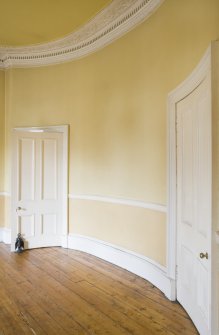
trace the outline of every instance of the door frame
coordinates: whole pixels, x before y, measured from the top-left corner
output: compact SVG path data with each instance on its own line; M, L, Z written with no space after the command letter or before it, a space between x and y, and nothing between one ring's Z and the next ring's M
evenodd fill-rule
M176 147L177 143L176 138L176 104L183 99L196 89L209 73L211 74L212 68L212 55L214 44L218 42L212 42L197 66L185 81L184 81L175 89L168 94L167 108L168 112L168 166L167 170L168 174L167 178L168 182L167 228L167 275L170 279L171 283L171 300L177 300L177 295L176 285L177 277L177 164L177 154ZM210 315L211 321L212 334L218 334L217 319L217 295L215 291L217 289L215 284L216 280L217 272L216 256L213 252L215 249L214 245L215 241L212 239L212 256L210 261L212 262L212 272L211 297L212 301L211 316ZM209 118L212 118L212 110L209 115ZM212 228L212 237L213 235L213 226ZM211 138L212 136L212 129L211 131Z
M12 129L12 167L13 167L13 157L15 152L16 152L15 143L13 139L14 135L19 132L34 133L63 133L62 140L62 161L63 165L62 174L62 182L63 180L62 187L62 218L61 222L62 226L61 247L68 248L68 143L69 125L59 125L60 126L24 127L17 127ZM14 205L16 200L16 196L14 192L15 188L13 174L13 168L11 170L11 210L12 220L15 220L16 213L14 211ZM11 240L11 251L15 251L14 244L15 241ZM14 236L13 232L14 226L12 222L11 227L11 236Z

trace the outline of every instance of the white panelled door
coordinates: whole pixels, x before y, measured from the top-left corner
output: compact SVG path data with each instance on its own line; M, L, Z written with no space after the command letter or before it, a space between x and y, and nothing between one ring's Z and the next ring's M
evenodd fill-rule
M61 246L62 222L63 179L62 138L63 134L54 132L24 132L18 131L14 133L13 141L14 154L13 161L13 178L12 183L13 187L12 218L12 245L15 240L18 233L21 233L25 241L25 248L32 248L54 246Z
M212 229L211 224L211 106L210 77L207 76L198 87L176 105L177 127L177 246L177 298L187 311L193 320L201 335L211 335L211 262L211 233Z

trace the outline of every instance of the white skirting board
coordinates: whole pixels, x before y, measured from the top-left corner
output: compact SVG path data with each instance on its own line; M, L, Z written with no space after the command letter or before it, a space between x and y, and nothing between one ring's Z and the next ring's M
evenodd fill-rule
M5 228L0 228L0 242L4 242L6 244L11 244L11 229Z
M168 299L173 300L175 287L175 281L168 277L166 273L166 268L151 260L146 257L122 248L116 246L103 241L92 238L85 236L74 234L69 234L68 241L68 248L70 249L79 250L88 253L105 260L111 263L121 267L149 281L155 286L159 288L167 297Z

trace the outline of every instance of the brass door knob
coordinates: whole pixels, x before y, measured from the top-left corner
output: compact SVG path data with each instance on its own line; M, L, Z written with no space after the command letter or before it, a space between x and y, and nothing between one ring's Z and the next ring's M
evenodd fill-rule
M207 252L205 253L200 253L200 257L201 259L205 258L208 259L208 253Z

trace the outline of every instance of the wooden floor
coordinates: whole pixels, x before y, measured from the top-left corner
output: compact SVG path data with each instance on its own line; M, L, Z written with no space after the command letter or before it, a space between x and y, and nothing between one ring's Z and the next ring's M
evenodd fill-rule
M49 248L26 251L21 254L11 253L9 247L0 242L0 335L31 334L37 335L44 334L58 335L97 334L103 335L108 334L165 335L190 335L198 334L188 316L178 303L169 302L158 289L148 282L128 272L92 256L81 252L59 248Z

